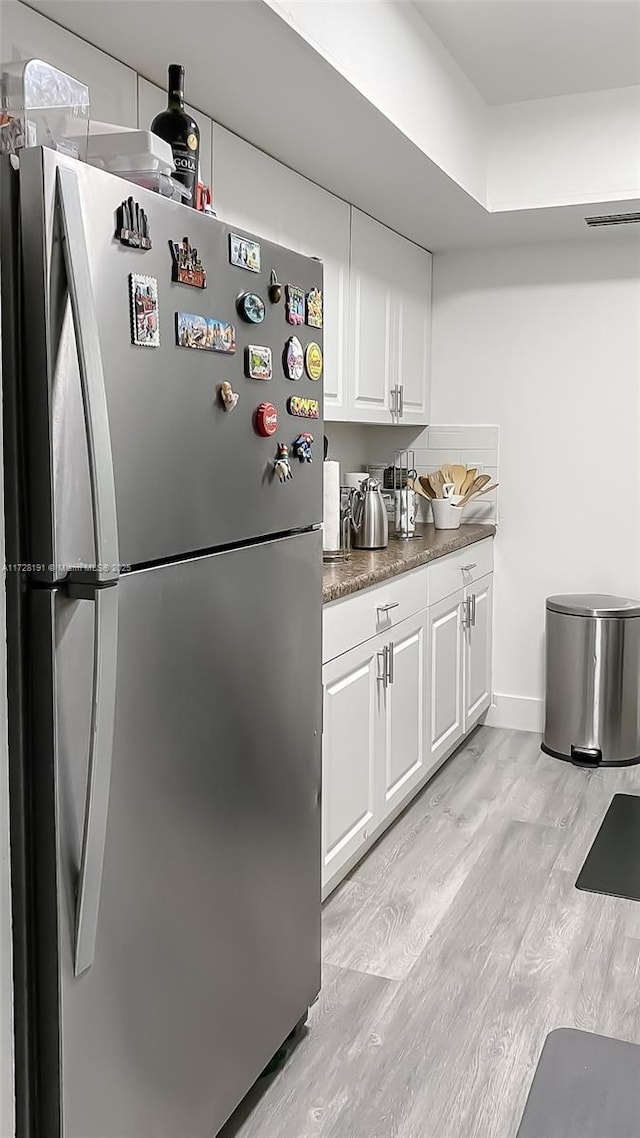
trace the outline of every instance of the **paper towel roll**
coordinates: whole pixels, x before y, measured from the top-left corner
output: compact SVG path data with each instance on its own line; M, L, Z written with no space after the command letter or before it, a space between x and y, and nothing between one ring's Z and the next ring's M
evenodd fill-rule
M330 460L324 460L323 468L323 549L327 551L334 551L340 549L340 465L338 461Z

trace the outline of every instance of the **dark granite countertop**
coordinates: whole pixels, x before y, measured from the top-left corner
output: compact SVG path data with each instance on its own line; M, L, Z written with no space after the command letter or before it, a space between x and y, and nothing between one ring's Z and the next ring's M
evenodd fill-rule
M416 526L421 537L407 541L390 538L387 549L375 551L353 550L349 561L323 565L323 603L334 601L402 573L406 572L486 538L494 536L496 532L495 526L487 524L462 524L458 530L436 530L432 524Z

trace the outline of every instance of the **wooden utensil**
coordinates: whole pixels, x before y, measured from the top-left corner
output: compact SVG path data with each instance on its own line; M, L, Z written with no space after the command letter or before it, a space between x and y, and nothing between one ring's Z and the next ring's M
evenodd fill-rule
M454 504L458 507L461 507L467 504L471 500L489 493L497 488L499 484L497 483L493 483L488 485L486 484L478 489L472 486L471 488L460 502ZM486 477L490 478L490 476L480 476L481 478Z
M459 493L463 495L470 489L477 474L477 468L469 468L466 473L466 475Z
M457 505L458 507L465 505L476 493L484 488L491 480L491 476L487 474L482 474L474 479L471 486L464 495L461 501Z
M452 480L454 482L455 488L454 492L457 496L462 493L462 487L467 475L467 470L466 466L459 464L455 464L451 466L451 471L453 475Z
M444 483L454 483L455 481L453 471L453 467L449 464L443 464L440 468L444 479Z
M418 480L424 492L429 499L429 500L433 500L436 496L434 491L429 480L429 476L427 475L425 476L419 476Z
M418 480L407 476L407 487L426 500L431 501L431 496L427 494Z
M429 480L436 497L443 498L444 477L441 469L433 472L429 476Z

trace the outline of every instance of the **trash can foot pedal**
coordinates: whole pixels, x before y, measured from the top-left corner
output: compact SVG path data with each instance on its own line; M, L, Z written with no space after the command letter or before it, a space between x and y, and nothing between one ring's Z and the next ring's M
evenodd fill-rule
M572 745L571 746L571 762L577 766L594 768L599 766L602 762L602 751L597 748L589 748Z

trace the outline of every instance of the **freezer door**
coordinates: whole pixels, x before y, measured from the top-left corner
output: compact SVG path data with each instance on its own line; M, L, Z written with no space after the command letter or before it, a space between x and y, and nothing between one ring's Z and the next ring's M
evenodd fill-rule
M98 912L92 963L76 976L78 878L87 842L87 797L93 780L88 770L95 617L93 601L69 599L64 587L36 590L31 602L39 663L34 679L38 810L40 927L49 931L38 943L43 1134L50 1138L211 1138L217 1131L315 997L320 986L320 542L316 531L246 548L132 573L107 592L118 594L116 710L112 756L97 756L111 766L103 866L84 901ZM48 659L49 683L41 660Z
M119 544L119 562L136 566L318 524L322 515L322 422L288 414L290 396L322 402L322 380L287 378L284 355L288 339L295 334L303 346L322 341L322 329L286 322L285 284L322 288L322 264L260 239L261 271L253 272L230 264L230 226L103 172L45 150L26 150L21 160L21 190L25 349L31 537L30 559L42 580L60 580L69 566L110 563ZM235 326L236 348L234 354L177 346L177 314L181 312L227 321ZM157 280L159 347L132 344L131 274ZM115 233L118 208L131 194L147 214L152 245L147 251L122 245ZM208 273L206 289L172 281L172 245L187 236ZM293 477L280 484L273 467L278 442L290 446L306 430L315 437L315 462L291 461ZM272 349L272 379L248 378L247 351L249 344ZM267 307L264 322L252 325L239 314L239 297L246 292L258 293ZM279 425L273 437L262 437L256 429L256 409L264 401L275 405ZM234 410L225 410L218 391L227 380L240 398ZM271 269L283 285L283 299L276 305L268 300Z

